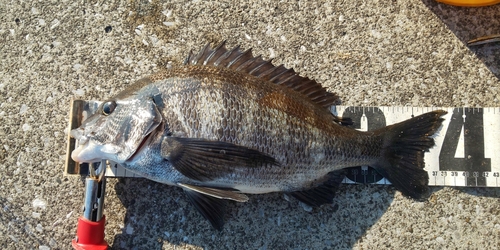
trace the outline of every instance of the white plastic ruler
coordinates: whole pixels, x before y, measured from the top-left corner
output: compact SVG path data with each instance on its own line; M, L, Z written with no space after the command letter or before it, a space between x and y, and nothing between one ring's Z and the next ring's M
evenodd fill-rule
M364 131L377 129L384 126L403 121L415 116L438 109L444 110L448 112L442 127L435 136L436 145L425 154L425 169L429 175L429 185L436 186L477 186L500 187L500 108L449 108L427 107L354 107L338 106L332 108L332 113L353 119L356 128ZM351 168L344 182L349 183L359 182L364 183L376 183L385 184L389 182L369 167Z
M336 106L331 108L334 114L352 119L355 128L363 131L372 130L406 120L410 118L433 110L442 109L448 112L442 127L435 136L436 145L430 151L425 153L425 169L429 174L429 186L469 186L500 187L500 107L490 108L450 108L428 107L358 107ZM390 183L374 170L366 166L349 168L347 176L343 183L365 183L388 184ZM96 110L100 102L76 100L72 102L70 125L70 129L78 127L85 118ZM65 173L69 175L87 175L89 166L85 164L79 164L72 161L70 155L75 146L75 140L68 137L68 149ZM113 163L106 171L107 177L141 177Z

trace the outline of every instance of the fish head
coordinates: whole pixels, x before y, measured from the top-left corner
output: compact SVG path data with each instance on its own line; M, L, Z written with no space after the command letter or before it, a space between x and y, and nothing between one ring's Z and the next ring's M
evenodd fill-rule
M162 120L161 114L153 98L147 98L139 99L135 96L127 99L113 99L103 102L99 107L96 113L86 119L81 126L71 131L70 135L77 140L78 146L71 154L72 159L77 162L97 162L105 159L113 161L117 163L123 163L129 159L142 147L148 136L158 127Z

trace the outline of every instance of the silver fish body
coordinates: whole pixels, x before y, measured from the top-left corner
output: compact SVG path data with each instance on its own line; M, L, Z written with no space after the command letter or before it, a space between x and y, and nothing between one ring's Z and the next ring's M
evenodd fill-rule
M253 83L239 86L221 77L230 72L226 69L207 66L187 66L178 71L172 70L169 75L161 75L165 80L150 81L150 84L156 86L162 94L163 104L162 115L170 137L177 138L201 138L205 140L225 142L253 149L273 157L277 164L266 164L256 167L234 166L228 171L210 174L216 176L208 181L195 181L182 175L163 157L151 158L151 154L161 156L161 145L165 137L165 128L161 129L150 145L158 151L140 155L124 163L124 167L157 181L171 184L176 183L202 184L208 186L235 188L244 193L264 193L278 191L294 191L312 187L329 172L346 167L371 164L380 157L382 138L348 128L335 123L327 109L310 106L297 111L282 112L283 106L287 105L294 109L300 108L309 104L293 93L277 93L288 90L277 84L265 89L252 89ZM210 76L205 78L198 77L198 70ZM216 167L207 171L218 171ZM236 73L234 77L244 77ZM181 71L188 73L183 76ZM252 80L246 79L245 84Z
M338 101L338 97L328 92L314 81L298 76L294 71L281 66L277 67L259 57L253 57L249 51L241 52L238 47L228 51L222 44L213 49L207 46L196 55L189 55L185 66L164 71L138 81L110 100L101 104L100 112L89 118L82 126L70 133L81 143L71 156L76 161L85 162L107 159L117 162L132 171L149 179L183 188L194 205L217 229L222 227L222 216L217 210L224 206L223 200L245 201L249 199L242 193L290 192L294 197L312 206L331 203L335 188L344 176L343 168L362 165L370 165L391 181L402 193L418 199L427 192L428 175L423 169L423 152L434 145L432 136L440 126L445 111L434 111L391 126L370 132L361 132L348 127L349 120L334 116L329 112L328 107Z

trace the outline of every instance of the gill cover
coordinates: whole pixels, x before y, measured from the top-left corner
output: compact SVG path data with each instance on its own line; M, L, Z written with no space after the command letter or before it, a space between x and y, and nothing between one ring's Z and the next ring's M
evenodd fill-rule
M156 103L160 98L156 96L148 98L141 98L137 95L132 95L125 99L121 100L110 100L101 104L97 113L91 116L78 128L71 131L70 133L78 142L78 146L72 153L73 160L80 162L94 162L102 159L106 159L114 161L118 163L123 163L133 155L139 148L148 135L158 127L162 120L162 117Z

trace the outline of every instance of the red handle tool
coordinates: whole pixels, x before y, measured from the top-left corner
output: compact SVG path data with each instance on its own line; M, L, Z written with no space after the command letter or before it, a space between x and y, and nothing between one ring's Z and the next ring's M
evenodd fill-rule
M86 178L85 188L86 188L83 216L78 219L77 234L75 239L73 239L72 244L73 248L77 250L103 250L109 247L104 239L105 225L105 217L103 214L104 200L106 180L105 181L104 173L106 169L105 161L102 161L99 166L100 172L99 176L96 175L91 163L89 167L90 171L90 176Z

